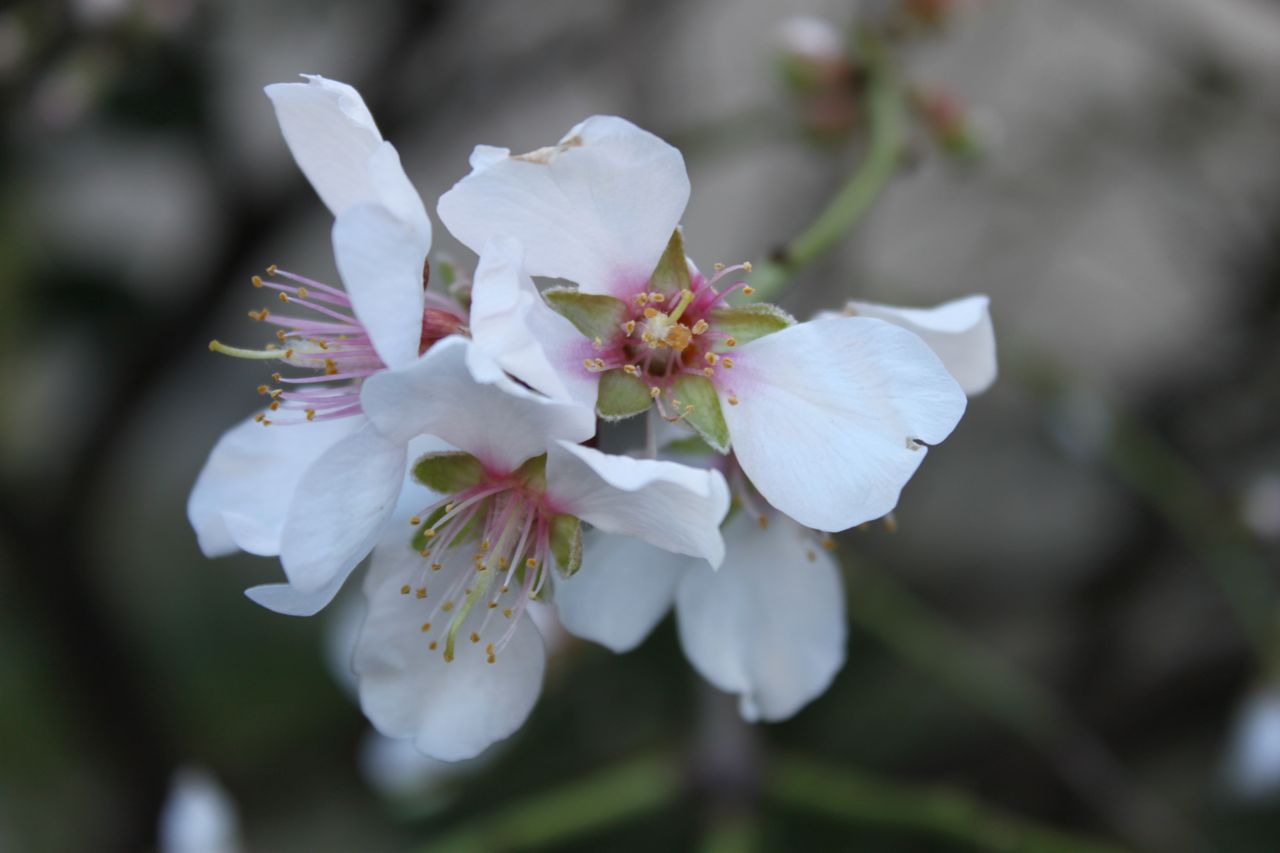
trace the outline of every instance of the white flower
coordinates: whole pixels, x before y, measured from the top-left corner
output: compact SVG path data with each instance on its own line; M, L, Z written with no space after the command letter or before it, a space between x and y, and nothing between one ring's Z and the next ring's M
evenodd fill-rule
M739 695L741 716L750 721L786 719L824 691L845 660L845 627L843 591L837 564L815 535L784 516L771 512L763 526L754 514L740 511L731 518L724 531L727 547L724 564L717 572L697 562L668 555L639 541L607 536L590 536L584 555L593 568L557 584L556 599L563 625L573 634L602 643L618 653L635 647L674 604L681 643L687 657L700 674L718 688Z
M195 767L183 767L175 773L168 797L161 813L158 831L160 853L236 853L242 849L239 833L239 823L234 804L213 776L206 769Z
M457 449L429 454L413 463L414 477L439 495L409 520L416 530L395 523L384 528L364 586L369 608L353 661L364 713L384 735L411 739L422 752L443 760L464 760L512 733L525 719L540 689L544 658L543 643L526 607L542 593L554 561L563 574L572 574L582 562L580 520L606 532L639 537L658 547L719 565L725 550L718 526L728 509L728 489L721 474L672 463L610 456L573 443L592 434L595 419L589 409L544 397L513 382L471 342L456 337L441 342L411 367L370 377L361 395L365 410L386 441L399 446L425 433Z
M279 387L259 386L268 399L267 410L227 432L215 447L190 496L188 514L204 554L214 557L241 549L259 555L282 555L287 575L309 598L282 600L283 590L273 587L251 594L267 606L302 614L324 605L337 587L327 583L348 570L369 550L372 540L349 551L318 552L310 538L316 516L339 522L349 502L317 511L314 488L331 485L332 475L379 441L361 411L359 392L362 381L377 372L410 364L435 341L457 330L465 322L457 306L437 295L424 293L424 265L431 242L431 228L423 203L407 179L394 148L383 139L359 95L347 85L311 75L306 82L267 86L286 141L298 164L335 217L332 245L346 291L271 266L267 279L254 277L254 285L275 292L282 303L307 311L310 317L254 310L250 315L279 329L276 341L264 350L245 350L214 343L212 349L241 357L278 361L305 372L300 376L272 375ZM370 496L357 481L352 491L370 499L363 509L381 517L394 501L394 491L385 488ZM382 485L377 469L361 472Z
M849 301L843 312L845 316L860 316L883 320L914 332L931 348L967 395L977 395L987 390L997 377L996 343L989 308L989 298L984 295L970 295L926 309L895 306L863 301ZM839 316L832 312L823 312L819 317Z
M936 356L916 334L880 320L861 317L824 319L798 325L780 309L761 304L734 307L725 300L732 292L752 293L743 280L720 287L720 282L750 264L718 269L709 279L687 260L678 226L690 191L681 153L621 118L596 116L578 125L556 146L514 157L505 149L478 146L471 158L472 172L441 198L437 212L453 234L483 257L473 286L475 341L515 376L549 394L594 405L605 418L627 417L657 405L662 415L685 420L721 453L734 449L744 470L768 502L808 527L837 531L888 513L931 445L947 437L966 407L964 394ZM559 277L577 283L577 290L551 289L543 296L570 323L551 316L529 276Z
M1264 688L1249 695L1237 714L1226 756L1226 782L1235 793L1247 798L1269 797L1280 791L1280 689Z

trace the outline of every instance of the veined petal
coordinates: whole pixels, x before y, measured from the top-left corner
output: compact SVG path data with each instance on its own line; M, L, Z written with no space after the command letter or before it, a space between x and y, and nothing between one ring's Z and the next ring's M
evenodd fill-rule
M568 579L556 578L555 603L562 625L572 634L601 644L618 653L631 650L647 636L672 606L677 585L689 570L711 571L699 561L665 551L633 537L619 536L594 531L587 536L581 570Z
M724 556L724 543L718 527L728 511L729 495L723 476L718 471L695 468L671 462L616 456L563 441L549 448L547 463L548 495L559 511L569 513L605 532L634 536L665 550L707 560L713 568L718 567Z
M564 317L547 305L523 266L523 247L511 238L493 238L486 244L475 273L471 294L470 326L474 342L508 372L525 383L555 399L573 401L590 408L596 403L598 376L583 367L583 360L597 355L591 343Z
M418 356L421 341L424 303L423 268L430 245L430 234L399 218L388 208L379 204L360 204L348 208L338 215L333 226L332 237L336 263L356 315L367 330L374 348L383 362L393 369L411 364Z
M203 553L210 557L223 556L239 549L262 556L278 555L286 515L293 493L308 467L331 446L368 422L362 415L304 424L264 427L250 418L225 433L216 444L198 478L189 498L187 512Z
M333 446L305 472L290 506L282 535L281 562L290 583L302 593L326 590L338 577L345 578L369 552L377 540L382 527L393 511L406 476L407 443L389 441L368 423L358 431Z
M541 455L556 439L585 440L595 432L595 416L590 408L546 398L511 381L497 364L468 340L456 337L440 341L416 362L404 369L376 374L365 381L361 397L364 409L378 429L391 440L403 442L418 434L430 434L474 455L494 473L509 473L531 457Z
M740 695L740 711L747 721L786 719L824 691L844 663L846 643L843 592L838 568L831 556L813 541L813 535L782 515L774 515L764 530L747 513L739 513L726 527L727 552L724 565L716 573L703 566L693 566L680 583L676 595L679 635L687 657L700 674L720 689Z
M917 335L885 322L867 318L829 318L798 324L748 343L734 353L735 367L717 376L734 451L743 470L768 502L807 527L834 532L883 516L895 507L901 490L927 453L916 441L932 445L946 438L965 409L966 397L935 354Z
M484 650L463 639L484 620L485 607L474 608L460 629L457 655L447 663L439 650L430 650L421 630L426 602L400 593L405 580L421 570L424 560L410 545L407 531L392 527L377 546L364 587L369 609L357 643L353 664L358 679L361 706L379 732L394 738L412 738L417 749L436 759L454 761L473 757L494 742L510 736L525 721L539 693L545 661L541 637L529 618L523 614L510 643L488 664ZM442 570L431 575L430 583L444 588L461 572L475 572L466 553L460 549L451 552Z
M359 93L349 85L314 75L304 75L307 83L281 83L267 86L265 91L272 102L286 142L297 163L324 202L335 216L355 205L367 203L383 204L411 219L426 221L425 208L401 168L394 152L379 154L381 148L389 149ZM373 163L376 154L382 163Z
M846 308L846 314L881 319L915 332L928 344L966 393L971 396L982 393L993 383L997 375L996 343L989 308L989 298L984 295L972 295L944 303L929 309L908 308L861 301L850 301Z
M508 150L482 146L472 156L473 171L439 199L438 214L455 237L478 253L493 235L516 237L526 248L525 266L531 275L561 277L577 283L586 292L629 296L647 282L683 214L690 193L689 183L681 153L664 141L621 118L595 115L573 128L558 145L518 156L496 156Z

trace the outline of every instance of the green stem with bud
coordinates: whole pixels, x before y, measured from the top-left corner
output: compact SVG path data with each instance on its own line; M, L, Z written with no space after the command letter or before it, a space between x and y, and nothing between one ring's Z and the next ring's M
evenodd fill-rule
M862 217L880 195L897 169L902 157L906 129L904 92L882 48L869 47L867 94L869 131L870 136L864 160L836 195L806 229L782 248L774 259L758 266L750 281L761 301L775 300L797 273L829 253Z

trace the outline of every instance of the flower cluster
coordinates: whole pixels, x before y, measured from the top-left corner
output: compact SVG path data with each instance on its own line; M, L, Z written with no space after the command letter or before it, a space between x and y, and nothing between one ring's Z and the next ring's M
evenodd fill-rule
M951 433L972 394L995 378L994 344L984 296L921 311L859 302L801 323L776 306L752 302L746 262L702 272L687 255L680 223L691 189L680 152L619 117L589 117L555 145L523 154L479 145L470 170L437 204L439 219L478 259L471 277L428 259L433 231L425 207L358 94L347 85L312 77L267 88L293 157L335 217L332 241L341 287L272 267L252 281L282 304L250 313L276 332L262 350L211 344L218 352L280 364L260 391L266 408L223 435L198 479L187 507L202 550L211 557L239 550L280 557L286 581L248 589L249 598L282 614L311 615L328 605L360 562L373 553L364 584L367 611L352 660L363 710L379 730L446 761L470 757L519 728L539 693L544 662L543 640L528 615L531 602L550 602L569 631L621 651L638 643L674 602L688 658L710 682L741 695L744 717L786 718L824 690L844 659L843 595L829 534L887 515L928 449ZM620 456L599 450L602 424L646 414L650 447Z

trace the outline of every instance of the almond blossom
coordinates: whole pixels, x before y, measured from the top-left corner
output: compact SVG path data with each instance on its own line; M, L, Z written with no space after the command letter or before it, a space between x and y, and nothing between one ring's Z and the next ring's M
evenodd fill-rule
M412 739L421 752L445 760L467 759L515 730L529 713L540 687L544 655L542 639L528 614L529 603L544 594L554 566L565 577L583 567L581 522L607 533L636 537L658 548L719 566L725 552L719 526L728 509L728 491L722 474L668 462L611 456L569 440L594 426L590 410L544 397L515 383L468 340L454 337L440 343L410 368L371 376L362 393L363 409L390 442L402 444L425 433L444 441L450 449L428 453L412 465L413 478L436 493L402 525L383 526L364 589L369 608L353 659L364 713L384 735Z
M287 612L311 613L330 599L338 581L368 552L374 535L364 528L385 519L394 502L394 490L385 486L404 470L394 451L387 451L362 412L359 394L363 380L381 371L410 364L436 341L463 328L466 316L454 302L424 289L432 231L424 205L403 171L395 148L384 140L359 94L348 85L310 75L305 83L274 84L265 88L296 162L335 217L332 235L335 259L346 290L273 266L252 281L255 287L271 291L285 307L278 313L264 307L249 316L277 329L276 339L259 351L212 343L212 350L239 357L280 362L286 369L272 374L273 385L257 389L269 400L265 410L228 431L215 447L190 496L188 514L205 555L218 556L240 549L259 555L279 555L296 590L312 594L303 601L272 586L249 591L252 598ZM377 451L357 473L384 487L374 495L363 491L360 479L322 492L348 461L362 459L370 449ZM315 516L365 533L360 538L313 537ZM350 520L333 499L350 493L370 499Z
M722 454L731 450L765 500L806 527L838 531L887 514L927 451L951 432L965 408L965 395L929 346L910 330L870 317L824 318L801 324L770 304L736 305L731 295L751 296L751 287L733 274L750 272L750 264L720 267L707 277L686 257L679 223L690 193L682 156L667 143L620 118L596 115L573 128L557 145L514 157L507 149L478 146L471 156L472 171L440 199L438 213L453 235L483 256L473 289L472 331L475 341L516 377L552 395L595 405L602 418L624 418L656 407L666 418L685 421ZM540 295L530 276L565 278L577 288L553 288ZM554 322L548 306L569 322Z

